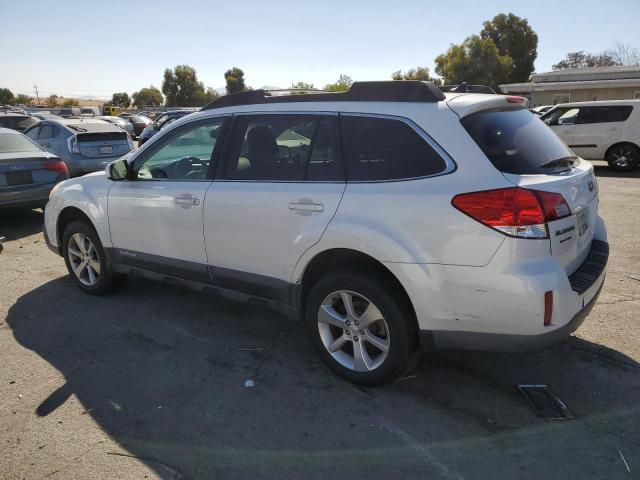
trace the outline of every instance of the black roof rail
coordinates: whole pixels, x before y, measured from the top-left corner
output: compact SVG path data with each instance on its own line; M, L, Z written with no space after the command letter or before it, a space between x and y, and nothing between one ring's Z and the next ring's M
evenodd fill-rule
M491 87L484 85L472 84L468 84L467 82L463 82L458 85L442 85L438 87L441 91L445 92L458 93L476 93L493 94L497 94Z
M287 95L271 95L269 91L261 90L255 90L223 96L204 106L201 110L207 110L234 106L258 104L303 102L362 101L401 102L436 102L444 100L445 96L432 82L412 81L368 81L364 82L354 82L348 91L339 93L322 93Z

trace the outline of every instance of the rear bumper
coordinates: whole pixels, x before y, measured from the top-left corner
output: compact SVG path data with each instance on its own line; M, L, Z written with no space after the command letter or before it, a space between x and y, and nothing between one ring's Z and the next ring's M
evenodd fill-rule
M30 208L42 207L46 204L50 192L55 185L53 182L52 184L29 186L14 188L0 192L0 208Z

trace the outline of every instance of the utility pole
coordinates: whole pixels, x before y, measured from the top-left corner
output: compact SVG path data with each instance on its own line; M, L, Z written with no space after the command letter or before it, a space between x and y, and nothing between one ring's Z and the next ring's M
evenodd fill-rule
M40 105L40 102L38 88L36 84L34 84L34 89L36 94L38 105Z

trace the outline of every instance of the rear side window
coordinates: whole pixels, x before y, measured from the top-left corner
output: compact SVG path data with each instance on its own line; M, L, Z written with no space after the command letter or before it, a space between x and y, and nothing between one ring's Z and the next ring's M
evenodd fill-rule
M461 120L463 126L483 152L498 170L505 173L520 174L548 174L566 170L575 161L576 157L568 147L535 115L525 109L516 110L488 110L469 115Z
M577 124L605 123L626 121L629 117L633 109L633 106L595 106L591 107L581 107L578 114L577 119Z
M52 138L56 136L56 129L53 125L49 124L45 124L40 127L40 130L37 138L41 139Z
M342 142L348 179L352 181L377 181L415 178L438 174L446 170L447 164L430 145L408 124L400 120L376 117L342 115L341 121Z

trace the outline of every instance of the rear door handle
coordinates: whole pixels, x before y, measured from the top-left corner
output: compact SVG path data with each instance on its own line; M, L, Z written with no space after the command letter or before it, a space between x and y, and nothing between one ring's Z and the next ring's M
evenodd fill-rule
M316 203L310 200L302 199L301 200L294 202L289 203L289 209L301 214L305 215L309 215L316 212L322 212L324 209L324 205L321 203Z
M195 197L190 194L181 194L174 197L174 203L178 205L185 206L193 206L198 205L200 204L200 200L196 197Z

